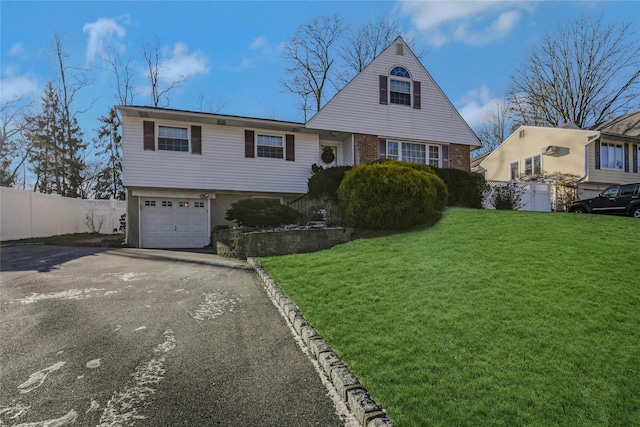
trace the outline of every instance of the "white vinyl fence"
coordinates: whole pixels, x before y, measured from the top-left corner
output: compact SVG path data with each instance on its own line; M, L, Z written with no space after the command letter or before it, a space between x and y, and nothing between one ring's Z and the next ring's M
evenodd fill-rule
M119 218L126 212L126 201L77 199L4 187L0 187L0 241L37 237L45 237L65 234L85 232L98 232L106 234L117 233L120 226Z
M499 187L511 186L520 196L522 206L519 210L529 211L552 212L552 199L551 184L532 181L527 182L511 181L493 181L491 180L486 182L490 186L490 190L485 195L483 202L483 207L487 209L494 209L490 201Z

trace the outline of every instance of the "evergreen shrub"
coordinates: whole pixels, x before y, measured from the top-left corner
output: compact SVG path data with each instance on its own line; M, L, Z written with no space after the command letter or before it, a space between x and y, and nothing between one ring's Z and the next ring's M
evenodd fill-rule
M445 168L432 168L435 172L444 182L447 187L449 196L447 206L455 206L471 208L482 208L483 195L488 187L485 179L482 174L475 172L468 172L457 169Z
M445 208L447 201L447 190L444 183L428 166L395 161L385 161L354 167L344 178L339 188L338 193L346 223L351 226L366 229L404 229L414 226L428 223L431 216Z
M314 169L314 174L308 179L308 194L311 199L325 199L338 200L337 192L346 172L353 168L350 166L336 166L325 169L321 167Z
M232 204L225 217L226 220L233 221L240 226L256 228L267 228L296 223L299 214L296 210L281 204L278 200L272 199L244 199Z

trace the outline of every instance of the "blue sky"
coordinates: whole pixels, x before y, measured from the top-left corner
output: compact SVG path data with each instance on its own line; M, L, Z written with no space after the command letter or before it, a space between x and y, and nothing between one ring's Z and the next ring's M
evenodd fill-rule
M227 2L183 1L49 1L43 2L3 0L0 4L1 22L1 95L4 101L14 96L26 98L40 95L44 86L54 75L54 64L47 50L56 31L62 36L69 66L90 70L94 83L80 91L74 109L85 112L78 116L86 138L93 138L93 131L98 125L97 117L106 113L110 105L116 104L113 74L99 70L103 65L99 59L105 47L117 49L122 58L131 59L137 67L135 105L150 105L150 99L145 93L144 66L141 45L160 37L167 74L191 74L190 79L172 94L170 108L209 111L223 105L219 113L294 121L303 121L294 96L284 93L280 82L288 76L281 55L282 46L295 32L297 27L315 17L338 14L353 30L364 23L386 18L396 20L401 30L413 38L417 49L424 49L423 64L470 125L476 127L483 122L486 112L505 92L512 72L528 48L540 41L546 31L553 31L557 24L582 14L601 14L606 22L634 22L636 32L640 18L640 2L636 1L356 1L323 2L283 1L231 1Z

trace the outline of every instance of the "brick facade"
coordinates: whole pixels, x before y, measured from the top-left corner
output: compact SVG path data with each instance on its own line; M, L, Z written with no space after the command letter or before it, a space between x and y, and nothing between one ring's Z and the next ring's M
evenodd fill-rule
M354 134L355 148L355 154L354 159L356 165L367 164L379 159L379 145L377 135ZM469 145L449 144L449 167L470 172L470 149Z
M470 173L470 146L467 145L451 144L449 146L449 168L459 169Z
M378 149L378 138L376 135L354 134L355 150L354 160L356 165L371 163L379 158Z

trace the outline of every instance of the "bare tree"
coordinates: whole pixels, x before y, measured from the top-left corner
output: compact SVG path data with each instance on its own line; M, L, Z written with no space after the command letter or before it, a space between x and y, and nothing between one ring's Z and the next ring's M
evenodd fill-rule
M23 141L23 133L27 128L27 123L25 119L25 110L30 105L23 105L20 99L16 98L9 101L0 100L0 186L10 187L19 184L18 176L20 170L23 166L28 158L30 153L30 146Z
M151 91L152 103L154 107L168 107L170 102L170 93L175 89L181 86L188 78L189 76L181 75L173 79L169 79L163 74L168 71L162 69L162 51L160 38L156 36L155 43L145 42L142 47L144 60L148 68L147 78L151 86Z
M67 64L68 56L65 51L62 37L56 32L52 46L52 53L58 67L57 85L58 99L60 106L61 118L60 123L63 140L60 147L65 165L64 170L58 170L58 174L62 175L62 195L76 197L80 196L80 189L82 182L81 172L84 166L83 157L83 151L87 148L87 144L83 142L83 134L76 119L78 114L89 110L91 106L83 111L77 110L72 112L72 105L79 91L90 84L90 80L84 72Z
M399 28L397 22L382 18L377 21L366 23L359 27L358 30L347 36L345 43L339 50L340 57L344 60L342 70L337 77L340 89L359 73L400 35L419 58L425 53L422 51L415 53L414 40L407 35L403 35Z
M288 80L281 81L285 90L300 97L299 107L306 121L309 113L319 110L328 96L326 92L328 84L333 85L334 90L337 84L333 81L336 75L333 69L335 58L334 52L345 30L343 22L338 15L314 18L308 23L300 26L297 31L284 47L283 56L289 63L287 70L290 76Z
M117 98L120 105L132 105L134 101L134 65L131 59L124 60L114 51L109 60L109 64L113 73L114 73Z
M640 45L631 24L604 24L602 17L591 18L584 16L559 27L554 34L547 34L540 44L529 50L524 61L514 72L508 94L521 124L556 126L571 122L581 127L598 123L639 107L640 85Z
M198 99L200 111L205 111L211 113L220 113L227 104L227 102L219 98L215 98L212 96L207 96L206 90L201 89L198 94Z
M487 120L476 132L482 146L479 153L487 153L496 149L507 137L510 132L510 125L512 121L513 110L506 100L497 100L488 115Z

